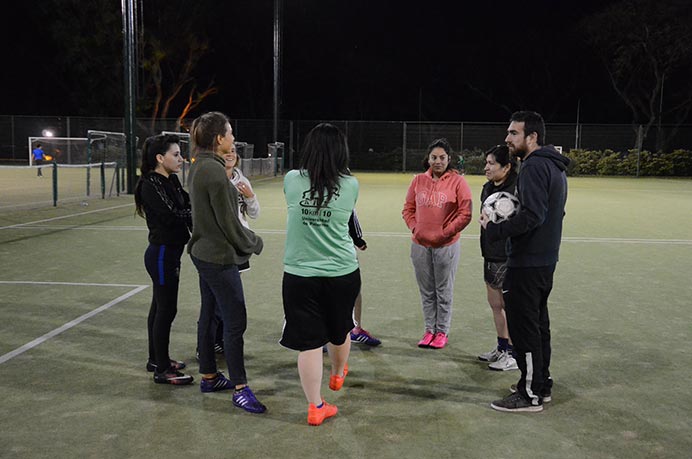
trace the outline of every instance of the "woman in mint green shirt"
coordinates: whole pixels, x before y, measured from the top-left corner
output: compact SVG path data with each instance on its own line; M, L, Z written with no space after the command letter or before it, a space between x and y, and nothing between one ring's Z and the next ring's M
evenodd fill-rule
M348 370L347 362L350 349L350 332L354 326L352 317L354 303L360 288L360 273L353 243L349 235L348 222L358 197L358 182L348 171L348 149L344 134L332 124L324 123L313 128L307 136L303 147L301 169L288 172L284 180L284 190L288 211L283 283L282 288L285 322L281 343L285 347L299 351L298 368L302 387L308 402L308 424L319 425L327 418L337 414L337 407L324 402L321 395L323 359L322 346L328 345L331 362L330 389L337 391L341 388Z

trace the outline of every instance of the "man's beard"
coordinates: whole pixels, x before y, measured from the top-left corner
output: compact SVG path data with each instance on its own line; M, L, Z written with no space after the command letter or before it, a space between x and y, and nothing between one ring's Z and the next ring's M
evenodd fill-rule
M521 149L513 148L514 149L510 149L510 153L515 157L521 160L522 159L524 158L526 154L526 150L525 149Z

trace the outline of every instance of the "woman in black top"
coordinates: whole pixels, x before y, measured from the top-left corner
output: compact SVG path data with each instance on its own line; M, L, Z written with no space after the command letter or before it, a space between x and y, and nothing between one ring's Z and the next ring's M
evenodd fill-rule
M154 382L165 384L183 385L192 383L193 378L180 372L185 367L185 363L173 360L169 357L169 346L171 325L176 315L181 255L190 237L190 230L192 225L189 195L183 190L177 175L183 162L180 150L178 137L173 135L158 135L146 139L143 151L141 167L141 176L135 188L135 201L137 213L146 219L149 230L149 245L145 253L145 266L153 284L153 297L148 319L149 359L146 366L147 370L154 373Z
M505 246L507 240L501 240L490 243L486 238L485 229L481 228L480 242L484 265L484 277L487 289L487 297L492 311L497 334L497 347L491 351L477 356L480 360L489 362L489 369L503 371L519 369L512 354L512 347L508 331L504 307L502 288L506 270L507 256ZM492 194L503 191L515 194L517 177L515 160L510 155L508 147L504 145L498 145L486 152L486 158L485 175L488 180L483 187L481 194L481 204Z

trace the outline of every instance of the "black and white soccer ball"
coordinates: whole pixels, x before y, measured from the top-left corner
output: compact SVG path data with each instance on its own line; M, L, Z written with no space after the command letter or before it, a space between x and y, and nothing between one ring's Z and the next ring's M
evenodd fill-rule
M520 203L516 196L510 193L503 191L489 195L483 203L483 210L488 216L491 222L498 223L505 221L515 216L520 211Z

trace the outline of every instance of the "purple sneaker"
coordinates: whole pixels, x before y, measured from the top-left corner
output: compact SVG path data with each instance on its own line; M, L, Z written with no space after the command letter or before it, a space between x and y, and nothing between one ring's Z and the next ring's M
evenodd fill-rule
M367 330L357 327L351 331L350 335L351 341L364 344L370 346L374 347L380 345L381 341L370 334Z
M235 391L232 397L233 403L236 406L242 408L247 411L251 413L261 413L265 412L267 408L261 403L257 399L254 394L249 387L250 386L246 386L241 389Z
M234 388L230 381L221 372L217 372L216 378L212 379L208 379L202 378L200 385L201 392L205 393L221 391L230 389Z

